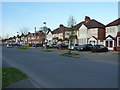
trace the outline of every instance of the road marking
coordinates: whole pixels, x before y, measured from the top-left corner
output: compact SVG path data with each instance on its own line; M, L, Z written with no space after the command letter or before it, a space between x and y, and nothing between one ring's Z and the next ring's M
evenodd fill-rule
M30 78L27 79L37 88L43 88L41 87L40 87Z

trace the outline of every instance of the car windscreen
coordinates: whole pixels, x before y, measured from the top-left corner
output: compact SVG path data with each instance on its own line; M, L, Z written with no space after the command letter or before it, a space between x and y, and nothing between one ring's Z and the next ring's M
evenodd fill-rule
M105 46L101 45L100 44L100 48L105 48Z

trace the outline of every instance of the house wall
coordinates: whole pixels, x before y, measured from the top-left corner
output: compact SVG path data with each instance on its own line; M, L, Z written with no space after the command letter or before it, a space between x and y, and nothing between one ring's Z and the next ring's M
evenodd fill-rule
M110 35L114 37L116 37L118 30L119 32L120 25L118 26L114 26L106 27L106 38L109 34Z
M46 36L46 39L49 40L47 41L52 40L53 36L51 32L49 32Z
M98 40L100 40L101 44L105 38L105 29L99 28L98 29Z
M77 33L78 41L79 43L77 44L87 44L87 36L88 38L87 31L87 27L83 24L79 29Z
M91 28L93 29L88 29L88 33L87 31L88 35L87 39L88 38L91 38L93 36L97 38L98 36L98 28Z
M58 33L58 39L63 39L63 33Z
M53 38L54 38L58 37L58 34L53 34Z
M65 38L69 38L70 32L71 31L65 31Z
M50 32L46 35L46 39L48 40L48 44L47 42L48 46L50 44L52 44L52 40L53 36L51 32Z

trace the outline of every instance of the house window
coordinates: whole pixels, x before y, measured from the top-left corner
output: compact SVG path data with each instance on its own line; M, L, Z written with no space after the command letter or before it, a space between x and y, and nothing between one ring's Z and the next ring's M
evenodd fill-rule
M117 46L120 46L120 37L117 38L117 44L118 42Z
M118 46L120 46L120 37L118 40Z
M108 47L108 41L106 41L106 47Z
M113 41L110 41L110 47L113 47Z

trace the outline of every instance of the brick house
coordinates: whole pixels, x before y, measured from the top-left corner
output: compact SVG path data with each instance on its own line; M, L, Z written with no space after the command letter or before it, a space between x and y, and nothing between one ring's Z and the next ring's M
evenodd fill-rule
M103 24L99 22L94 19L90 19L90 17L86 16L85 15L85 20L76 25L76 29L78 30L77 33L78 40L78 44L94 44L92 45L99 44L103 44L103 41L105 37L105 25L103 25Z
M28 41L26 41L30 44L34 44L32 43L38 44L42 44L45 39L45 33L41 32L43 31L39 31L35 33L28 33L28 37L27 35Z
M58 28L53 30L52 32L53 34L53 43L58 44L62 44L63 43L67 44L68 42L68 38L65 36L66 34L67 27L63 26L65 25L60 24Z
M109 50L114 50L114 48L115 46L117 50L120 50L120 18L119 18L115 20L106 25L106 36L104 40L104 44L107 48L108 47Z

